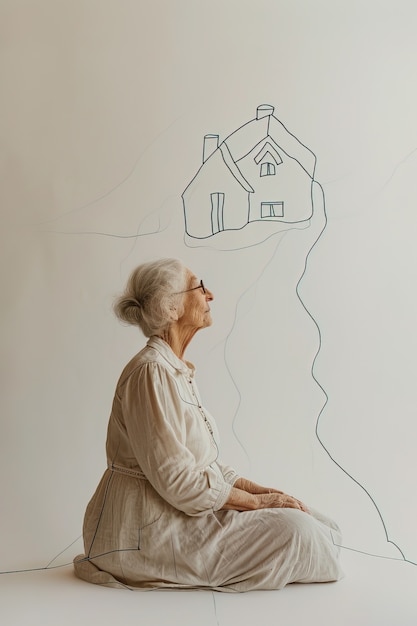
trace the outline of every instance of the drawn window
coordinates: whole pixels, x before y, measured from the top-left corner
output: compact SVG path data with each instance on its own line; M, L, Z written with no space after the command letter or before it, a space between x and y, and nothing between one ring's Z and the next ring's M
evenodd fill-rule
M260 175L261 177L275 175L276 172L274 164L269 162L265 162L261 164Z
M280 218L284 217L284 204L281 200L281 202L261 202L261 218L265 219L272 218Z
M225 194L221 192L215 192L210 194L211 202L211 221L212 233L215 234L219 232L224 230L224 217L223 213L224 209L224 202Z

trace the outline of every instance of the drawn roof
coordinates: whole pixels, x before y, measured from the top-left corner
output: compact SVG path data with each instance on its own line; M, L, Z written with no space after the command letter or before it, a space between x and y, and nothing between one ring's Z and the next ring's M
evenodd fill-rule
M224 141L235 163L242 159L250 153L256 145L260 144L265 140L272 140L272 145L276 145L291 158L295 159L311 178L314 178L314 173L316 161L315 155L291 133L285 127L273 114L274 108L269 105L262 105L258 107L257 114L262 108L265 112L263 117L253 119L229 135Z
M215 153L220 153L225 164L238 183L249 193L255 192L240 170L238 165L239 161L246 157L255 147L259 145L259 151L255 159L261 160L264 155L263 145L267 143L272 154L278 150L285 153L288 157L296 160L309 176L314 179L316 160L314 153L310 150L291 133L287 129L274 115L274 106L266 104L257 106L256 118L243 125L232 133L210 154L187 187L184 194L196 178L200 171ZM205 137L219 137L216 135L209 135Z
M254 193L254 189L252 187L242 174L237 165L231 154L228 146L226 142L223 142L219 147L224 161L227 166L232 174L246 191L249 192Z

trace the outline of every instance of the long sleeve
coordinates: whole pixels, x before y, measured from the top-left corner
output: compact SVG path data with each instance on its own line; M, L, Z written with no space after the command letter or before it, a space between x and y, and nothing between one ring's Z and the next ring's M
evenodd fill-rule
M231 485L225 477L216 462L217 448L196 406L187 397L187 385L181 372L169 371L159 363L151 362L142 365L133 372L120 390L122 413L133 453L142 471L160 496L173 506L189 515L197 515L222 508L231 491Z
M240 476L239 475L235 470L233 467L226 465L218 459L217 464L219 467L226 482L231 485L233 486Z

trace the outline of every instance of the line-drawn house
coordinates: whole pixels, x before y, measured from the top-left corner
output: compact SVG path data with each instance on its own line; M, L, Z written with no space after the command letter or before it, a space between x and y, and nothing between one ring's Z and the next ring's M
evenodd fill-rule
M219 144L219 134L205 134L203 148L203 164L182 194L186 234L196 238L207 238L223 231L241 229L256 221L278 222L281 226L280 230L309 220L313 214L312 191L316 161L315 155L291 133L285 127L274 115L274 106L263 104L257 107L256 118L248 122L229 135L223 142Z

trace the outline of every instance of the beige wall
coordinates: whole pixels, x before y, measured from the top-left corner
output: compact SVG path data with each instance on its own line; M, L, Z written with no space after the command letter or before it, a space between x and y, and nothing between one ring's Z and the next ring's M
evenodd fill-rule
M300 286L300 295L321 329L322 348L313 371L330 398L319 421L319 434L335 460L369 491L381 510L389 535L412 561L417 559L414 525L416 506L415 438L416 198L417 90L415 86L415 2L368 0L227 1L1 0L1 55L1 280L2 306L0 479L2 496L2 569L42 565L80 535L83 510L104 467L104 437L114 385L122 365L144 343L139 334L116 323L110 305L133 265L156 256L179 255L213 288L215 326L196 339L189 356L197 363L201 390L210 411L217 417L223 440L222 457L259 480L268 480L329 512L341 522L348 546L386 556L399 556L387 543L381 520L369 497L329 459L316 437L315 425L326 398L310 374L319 342L318 330L294 294L316 231L282 235L236 251L184 245L181 194L201 163L201 137L213 131L224 137L250 118L261 101L275 105L275 115L318 156L317 178L325 190L328 227L309 257L308 270Z

